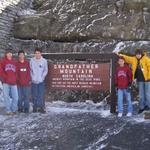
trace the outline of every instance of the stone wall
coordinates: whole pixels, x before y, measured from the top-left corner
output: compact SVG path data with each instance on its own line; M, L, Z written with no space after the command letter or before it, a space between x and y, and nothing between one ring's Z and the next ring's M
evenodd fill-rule
M1 0L0 3L0 51L3 52L5 48L7 48L9 44L10 38L13 37L13 33L12 31L14 27L14 21L17 17L18 12L23 11L21 10L26 9L30 7L31 6L31 2L33 1L30 0Z

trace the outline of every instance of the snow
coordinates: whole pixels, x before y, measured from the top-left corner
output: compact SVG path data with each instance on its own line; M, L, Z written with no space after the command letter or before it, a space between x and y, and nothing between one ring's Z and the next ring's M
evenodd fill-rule
M116 46L114 50L112 51L115 52L119 52L126 47L125 43L123 42L119 42Z
M86 150L90 150L94 149L97 145L101 145L100 146L99 150L107 146L107 142L106 144L102 143L108 140L108 138L110 138L112 136L119 134L124 128L126 124L125 122L123 125L121 124L122 125L118 124L118 126L113 126L112 128L106 129L105 133L103 133L105 134L101 136L98 140L98 141L95 142L90 145Z
M109 14L107 14L104 16L100 18L93 20L92 23L87 26L86 29L88 29L93 26L94 26L94 24L98 21L103 21L108 17L112 15L110 12Z
M107 17L112 15L113 14L108 14L103 17L99 19L102 20L103 20L107 18Z
M12 150L26 149L39 149L43 146L46 146L42 148L54 150L58 140L64 147L63 149L67 149L62 143L70 142L70 149L79 149L90 150L95 149L99 150L104 149L110 147L109 142L114 136L114 138L121 135L125 132L124 130L128 129L129 131L132 126L149 125L150 121L144 120L143 115L135 115L131 117L127 117L117 118L116 115L110 114L110 109L109 105L107 105L105 100L99 103L95 103L89 99L85 102L81 102L67 103L63 101L47 102L46 105L47 114L31 113L27 114L21 113L14 116L8 116L4 115L2 105L0 108L0 148L3 150L11 148ZM76 141L77 143L74 145L71 144ZM137 101L136 103L132 104L137 105ZM144 139L147 139L146 135ZM91 141L91 136L93 137Z
M114 52L120 52L122 50L132 47L141 47L145 45L146 46L148 46L150 43L149 41L135 41L137 42L133 41L120 41L122 42L118 42L115 47L113 51Z
M103 101L99 103L95 103L92 101L89 100L85 102L81 102L67 103L63 101L56 101L51 103L49 102L46 103L46 107L47 113L60 114L73 114L71 113L78 114L91 113L98 114L103 118L108 118L106 117L112 118L110 117L115 116L110 113L110 109L109 105L107 105L105 101ZM148 121L144 119L143 116L133 115L132 117L127 119L129 121L133 121L139 123L143 122L147 122ZM2 114L0 114L0 122L2 122L6 119L9 117ZM4 106L4 102L2 101L0 101L0 108L3 108ZM133 105L136 105L137 103L138 102L133 102ZM32 116L35 114L31 114L31 118L29 119L32 119ZM125 117L124 117L122 118L127 118Z
M144 120L146 119L139 117L141 118L136 117L134 118L132 118L134 122L135 120L136 123L140 123L145 122L145 123L150 121L148 120Z
M12 0L1 0L0 3L0 15L4 9L5 10L9 5L16 5L21 1L19 0L14 0L16 1Z
M101 144L99 150L101 150L107 146L107 144ZM98 149L97 148L97 150L98 150Z
M30 16L35 14L37 12L35 10L29 9L24 9L26 10L22 10L17 13L18 16Z
M55 113L59 114L60 113L65 113L63 114L68 113L97 113L101 115L103 117L109 117L111 114L109 109L107 110L103 109L103 102L97 103L93 103L92 101L80 102L71 103L67 103L60 101L56 101L58 102L54 102L48 105L50 106L47 107L47 111L51 113Z
M6 118L6 116L2 115L0 115L0 122L4 122L4 121Z

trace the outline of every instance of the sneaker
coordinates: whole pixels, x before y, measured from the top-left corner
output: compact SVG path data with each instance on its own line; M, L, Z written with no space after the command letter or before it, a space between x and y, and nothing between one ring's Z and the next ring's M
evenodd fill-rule
M124 115L122 113L118 113L118 117L122 117Z
M43 109L45 108L40 108L39 107L38 112L42 113L46 113L47 112Z
M22 107L21 109L20 107L18 110L19 113L22 113L23 111Z
M150 110L150 108L147 106L145 106L144 109L144 110L148 111L146 110Z
M33 113L36 113L37 111L37 109L35 108L33 108Z
M41 113L46 113L46 110L42 109L41 108Z
M142 113L144 110L145 109L139 109L138 114Z
M130 113L129 111L126 116L129 117L133 116L132 115L131 111Z
M10 116L14 114L11 112L6 112L6 115Z
M12 112L12 115L16 115L18 113L16 112Z

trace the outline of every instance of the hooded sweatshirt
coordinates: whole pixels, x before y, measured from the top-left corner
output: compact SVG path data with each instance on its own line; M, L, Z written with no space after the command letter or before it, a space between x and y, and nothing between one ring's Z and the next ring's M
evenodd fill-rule
M5 57L1 62L2 72L2 76L3 82L11 85L16 85L17 83L17 70L16 61L13 59L9 60Z
M131 85L132 79L132 73L130 68L126 65L122 66L124 67L118 66L117 68L115 76L115 82L116 86L120 89L124 89L128 87L129 85L130 83Z
M31 58L30 63L31 77L32 83L38 84L44 81L46 76L48 72L48 67L47 60L42 57L40 59L36 59L35 57L33 58Z
M18 86L29 86L30 76L30 66L28 61L26 59L24 62L20 62L20 61L17 62L18 74L18 78L17 82Z

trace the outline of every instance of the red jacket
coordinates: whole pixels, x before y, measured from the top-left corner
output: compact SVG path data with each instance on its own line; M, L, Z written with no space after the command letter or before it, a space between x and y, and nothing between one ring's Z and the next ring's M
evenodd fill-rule
M9 84L13 85L17 84L17 70L16 61L14 59L10 60L9 60L6 58L5 58L1 61L2 73L2 78L3 82Z
M18 76L17 74L18 77L17 82L18 86L29 86L30 76L30 66L28 61L26 59L23 63L19 61L17 62L18 74L17 72Z
M126 65L122 67L118 66L116 70L115 78L115 82L116 86L120 89L124 89L127 88L132 81L132 73L130 68Z

